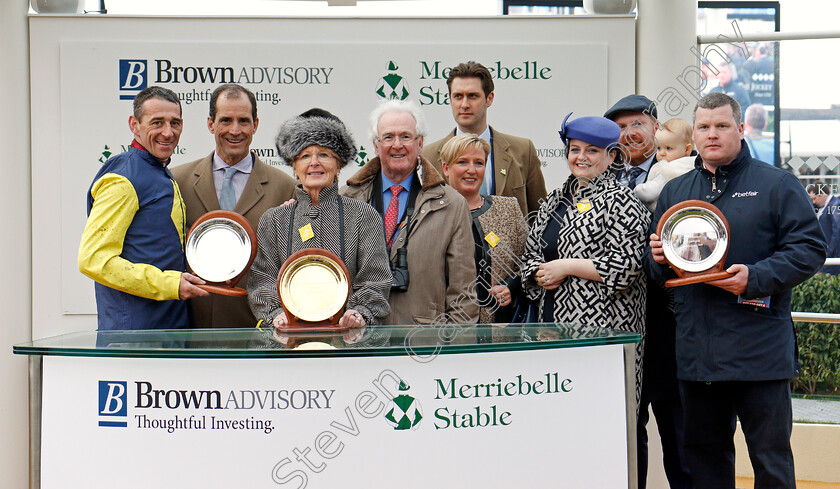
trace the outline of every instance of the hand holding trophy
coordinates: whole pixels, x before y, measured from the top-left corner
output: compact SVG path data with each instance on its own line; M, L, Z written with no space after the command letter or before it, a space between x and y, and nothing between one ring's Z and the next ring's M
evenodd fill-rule
M708 202L697 200L688 200L672 206L662 216L657 227L657 234L660 238L665 258L680 278L667 280L665 286L670 287L708 282L730 277L735 274L723 270L729 245L730 230L726 218L718 208Z

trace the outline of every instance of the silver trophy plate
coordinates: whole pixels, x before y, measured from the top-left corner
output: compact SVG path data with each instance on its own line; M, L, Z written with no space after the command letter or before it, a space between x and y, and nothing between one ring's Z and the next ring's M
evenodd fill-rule
M252 249L251 239L244 227L232 219L221 217L204 220L192 230L187 240L186 249L186 258L190 267L196 275L209 282L225 282L238 276L248 267Z
M717 214L703 207L689 206L681 209L672 214L663 225L661 237L664 253L667 260L676 267L689 272L701 272L710 269L724 257L727 250L729 237L726 225Z

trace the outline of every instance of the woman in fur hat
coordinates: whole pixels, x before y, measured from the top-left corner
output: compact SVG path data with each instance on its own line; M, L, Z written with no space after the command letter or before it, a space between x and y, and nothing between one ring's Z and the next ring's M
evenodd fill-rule
M378 323L390 313L388 298L392 280L382 228L381 218L369 204L338 195L337 179L340 170L357 155L353 139L343 123L332 114L321 109L312 109L283 123L276 138L279 156L292 167L298 182L294 204L271 208L262 217L257 230L259 249L251 270L248 286L250 306L256 318L272 324L279 329L289 324L277 293L277 277L284 261L293 253L302 249L315 247L328 250L341 257L349 272L351 290L345 311L338 326L355 328Z

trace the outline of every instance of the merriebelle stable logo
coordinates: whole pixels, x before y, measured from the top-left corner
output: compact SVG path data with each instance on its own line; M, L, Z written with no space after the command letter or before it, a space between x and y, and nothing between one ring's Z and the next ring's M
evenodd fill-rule
M396 72L399 68L394 61L389 61L388 66L388 73L378 80L375 91L376 95L383 99L390 100L404 100L409 97L410 92L408 84L404 77Z
M467 383L457 378L451 378L447 381L435 379L435 400L450 400L447 404L436 409L434 413L434 425L436 430L449 429L500 427L509 426L514 420L514 413L506 410L499 399L524 396L541 396L568 393L572 391L572 378L561 378L558 371L528 380L520 374L506 381L499 377L496 381L476 383ZM473 401L476 405L466 407L456 401L468 399L494 399L492 405L478 401Z
M500 402L494 399L492 406L480 401L473 401L471 406L467 407L452 401L551 395L572 392L572 382L571 378L561 378L559 372L550 372L538 377L528 379L519 374L505 381L500 377L490 382L469 383L457 378L446 379L434 378L435 401L447 401L446 405L437 407L434 412L434 430L450 429L500 427L509 426L513 421L513 413L500 406ZM408 393L410 386L402 379L398 386L399 394L393 398L384 415L387 422L396 430L416 430L424 416L420 402Z
M416 429L423 417L420 403L413 397L406 393L411 388L403 381L401 380L398 388L401 394L393 398L385 417L388 422L393 425L394 430L399 430Z

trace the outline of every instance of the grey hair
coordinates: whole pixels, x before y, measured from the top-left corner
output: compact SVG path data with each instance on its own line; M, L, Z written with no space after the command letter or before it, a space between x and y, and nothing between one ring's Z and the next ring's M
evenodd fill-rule
M387 100L379 104L371 113L369 117L369 129L371 139L375 142L378 136L378 123L382 116L390 112L402 112L410 114L415 119L415 130L418 136L427 136L427 131L425 117L422 111L417 103L413 101Z

